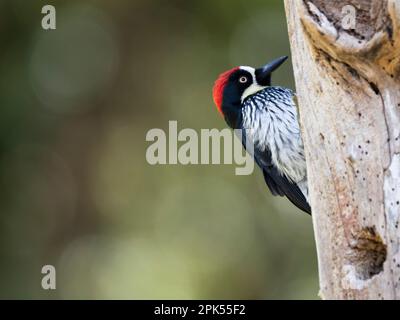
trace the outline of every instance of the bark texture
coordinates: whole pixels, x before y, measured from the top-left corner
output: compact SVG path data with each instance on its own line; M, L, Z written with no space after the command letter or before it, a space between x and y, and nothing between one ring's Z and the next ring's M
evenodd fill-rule
M320 284L320 296L327 299L400 299L400 233L399 226L400 204L400 0L285 0L285 3L300 112L300 119L306 151L309 184L319 264ZM354 31L343 28L343 7L350 4L356 9L356 22Z

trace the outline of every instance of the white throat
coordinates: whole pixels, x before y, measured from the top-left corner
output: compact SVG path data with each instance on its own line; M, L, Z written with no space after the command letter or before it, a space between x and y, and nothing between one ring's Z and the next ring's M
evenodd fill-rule
M241 102L243 103L244 100L248 97L266 88L266 86L262 86L258 84L256 78L255 73L255 69L251 67L245 66L240 67L240 69L248 71L252 76L253 80L253 82L243 93L241 97Z

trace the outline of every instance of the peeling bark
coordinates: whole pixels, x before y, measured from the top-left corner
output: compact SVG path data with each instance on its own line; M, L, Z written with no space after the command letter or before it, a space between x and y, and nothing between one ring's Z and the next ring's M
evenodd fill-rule
M319 264L321 297L328 299L400 299L400 232L399 228L400 208L400 0L339 0L335 1L313 0L285 0L285 3L300 112L300 118L307 159L308 177ZM354 31L342 28L342 7L350 4L356 8L357 19Z

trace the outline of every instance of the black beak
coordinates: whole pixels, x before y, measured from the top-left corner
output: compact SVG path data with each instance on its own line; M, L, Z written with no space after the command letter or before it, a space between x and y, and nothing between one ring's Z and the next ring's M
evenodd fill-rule
M283 56L272 61L264 66L260 68L256 69L255 73L258 84L262 86L271 86L271 73L274 71L287 60L288 56Z

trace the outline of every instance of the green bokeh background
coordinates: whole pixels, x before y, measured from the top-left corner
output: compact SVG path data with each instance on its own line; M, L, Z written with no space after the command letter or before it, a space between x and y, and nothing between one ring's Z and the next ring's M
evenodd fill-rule
M249 176L235 176L235 165L151 166L146 162L146 133L152 128L168 129L168 121L177 120L179 129L226 128L213 104L210 91L218 73L237 65L259 66L276 57L289 54L289 44L282 0L186 0L52 1L0 0L0 12L0 298L84 299L89 298L158 299L316 299L318 291L316 258L311 219L284 200L270 196L259 170ZM44 31L41 27L41 9L44 4L54 4L57 10L57 31ZM41 288L41 267L47 264L55 265L57 272L57 290L46 291ZM294 88L291 65L287 62L274 76L274 83Z

